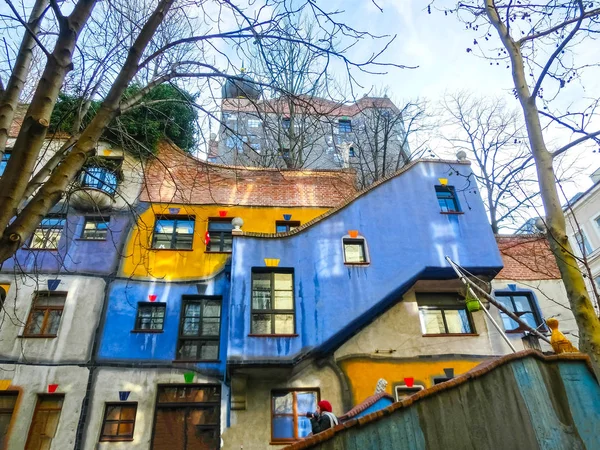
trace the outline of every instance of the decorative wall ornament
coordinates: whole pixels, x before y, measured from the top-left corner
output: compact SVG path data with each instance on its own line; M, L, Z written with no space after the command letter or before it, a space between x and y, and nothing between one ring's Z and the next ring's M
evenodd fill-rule
M0 391L4 391L7 390L10 385L12 381L13 380L7 379L3 379L1 380L0 381Z
M454 368L444 368L443 370L447 378L454 378Z
M180 213L180 208L169 208L169 214L174 215L176 215Z
M515 284L509 284L507 285L509 289L509 290L513 291L513 292L517 290L517 285Z
M58 287L60 285L61 281L60 279L55 279L53 280L47 280L48 289L51 291L55 291Z
M357 238L359 233L358 230L350 230L349 229L348 234L351 238Z
M219 210L218 213L220 217L226 217L227 215L227 211L225 210Z
M157 298L157 295L155 294L152 294L148 295L148 300L151 302L155 302Z
M119 400L122 401L127 401L131 392L132 391L119 391Z
M404 380L405 385L410 388L412 388L414 385L414 378L412 377L405 377Z
M446 186L448 183L448 179L446 178L440 178L438 179L439 183L443 186Z
M283 214L283 217L285 221L290 221L292 217L292 214Z
M377 383L375 391L375 394L377 394L385 392L388 384L387 380L380 378Z
M184 377L185 383L191 383L194 381L195 373L193 372L186 372L185 374L184 372Z
M264 261L266 266L269 267L278 267L280 260L280 259L269 258L265 258Z
M47 388L49 394L50 393L55 393L59 385L57 384L49 384Z

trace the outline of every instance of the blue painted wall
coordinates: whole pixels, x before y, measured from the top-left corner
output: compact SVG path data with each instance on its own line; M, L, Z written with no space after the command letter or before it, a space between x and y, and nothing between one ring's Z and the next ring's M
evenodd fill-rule
M380 410L390 405L394 402L390 399L385 397L380 399L372 405L366 409L355 416L354 418L358 419L359 418Z
M97 359L104 361L163 363L171 364L175 360L181 313L182 295L198 295L196 283L147 282L130 280L118 280L111 283L108 292L108 304ZM226 275L222 273L207 284L206 295L222 295L220 354L220 362L198 363L198 367L205 369L207 373L223 373L225 369L227 345L228 307L227 301L229 284ZM149 301L149 295L156 295L156 302L166 302L166 312L163 333L131 333L135 326L138 303Z
M130 214L120 214L112 213L110 217L109 228L106 240L80 240L85 221L85 215L69 215L59 241L58 250L40 250L23 248L17 251L14 257L6 261L2 267L2 272L11 272L15 270L27 272L48 273L65 272L83 274L95 274L102 275L116 272L123 244L132 222Z
M232 264L230 330L228 359L247 362L262 360L281 362L300 356L309 350L328 351L345 340L379 314L401 299L401 295L419 278L456 278L444 258L447 254L455 261L475 273L496 273L503 265L478 192L474 191L475 183L469 165L428 162L417 164L404 173L378 186L339 211L290 237L276 238L234 237ZM294 268L295 282L296 337L250 337L251 267L265 267L264 258L280 258L279 268ZM367 239L371 262L368 266L344 266L341 239L349 230L356 230ZM455 186L464 215L441 215L434 186L440 184L437 178L449 178L449 185Z

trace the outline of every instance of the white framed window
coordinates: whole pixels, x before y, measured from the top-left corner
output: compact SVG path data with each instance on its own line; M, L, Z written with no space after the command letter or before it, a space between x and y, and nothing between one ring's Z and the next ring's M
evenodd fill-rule
M421 385L414 385L411 387L404 385L396 385L395 388L395 401L401 401L406 398L411 396L425 389L425 387Z

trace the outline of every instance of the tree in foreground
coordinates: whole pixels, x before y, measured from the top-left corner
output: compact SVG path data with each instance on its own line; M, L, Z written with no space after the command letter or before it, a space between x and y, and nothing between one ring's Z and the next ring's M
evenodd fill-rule
M467 47L467 52L479 53L489 59L490 63L511 69L515 96L520 102L530 147L535 162L550 245L557 262L580 333L579 340L581 349L590 355L596 376L600 380L600 320L596 315L567 235L565 218L557 187L554 163L557 157L577 146L600 143L600 131L597 127L599 98L586 99L575 87L576 82L597 77L599 67L597 38L600 32L600 8L597 1L557 0L539 2L503 0L468 0L462 2L449 4L445 12L456 15L474 35L473 46ZM569 143L555 148L549 148L547 132L561 128L571 132L573 137ZM494 43L499 41L500 47L494 47ZM571 98L560 101L563 96Z
M4 174L0 179L0 262L5 261L29 238L36 227L58 202L67 195L71 185L89 158L93 156L99 139L106 134L112 124L152 95L158 87L167 83L177 87L177 82L194 83L200 93L215 90L214 84L227 78L240 80L234 75L227 75L231 66L227 54L248 55L253 51L279 41L289 42L327 59L339 59L348 69L348 79L352 81L352 70L378 72L391 65L380 62L381 51L376 51L364 61L354 61L345 52L361 40L380 40L377 36L357 30L342 22L339 12L329 12L312 1L290 2L283 0L264 2L157 0L118 0L111 2L92 0L78 0L68 3L45 0L36 0L33 8L8 1L10 16L4 17L5 33L9 57L0 71L0 157L4 153L11 125L21 95L26 85L35 87L11 152ZM79 98L69 138L44 167L32 177L48 134L54 109L61 93ZM314 20L322 31L318 44L308 42L294 29L281 25L292 22L297 14ZM36 79L29 79L39 71L32 70L32 62L42 60L42 66ZM156 98L146 101L156 106L162 99ZM381 41L381 50L386 48L387 38Z

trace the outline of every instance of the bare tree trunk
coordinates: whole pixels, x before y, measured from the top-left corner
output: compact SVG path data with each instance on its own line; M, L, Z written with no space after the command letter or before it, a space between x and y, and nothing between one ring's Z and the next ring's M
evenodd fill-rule
M25 31L12 71L5 90L0 98L0 157L4 152L9 132L19 100L21 94L25 85L28 73L30 69L34 48L36 43L34 37L30 33L38 33L40 20L48 4L48 0L36 0L28 21L28 25L29 31Z
M541 195L546 214L546 224L548 231L550 247L554 255L566 289L572 311L578 324L580 349L589 355L597 378L600 381L600 321L595 313L586 288L584 280L566 233L566 220L561 206L556 184L552 155L547 149L544 139L535 97L530 92L525 73L523 58L519 46L510 36L506 27L499 17L493 0L486 0L486 13L491 23L497 31L511 59L513 79L517 95L522 107L530 144L536 166Z

